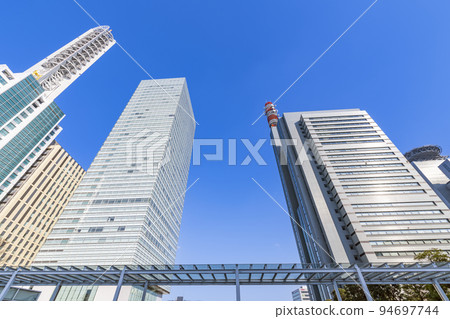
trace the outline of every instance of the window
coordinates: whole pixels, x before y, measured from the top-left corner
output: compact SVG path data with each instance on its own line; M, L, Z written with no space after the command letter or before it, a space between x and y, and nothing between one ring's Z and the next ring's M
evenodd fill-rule
M90 227L88 231L89 232L101 232L103 231L103 227Z
M93 289L88 289L86 292L85 297L84 295L83 301L88 301L90 296L91 296L92 290Z
M125 231L125 228L127 227L123 226L119 226L117 230L118 231Z
M108 217L107 220L109 222L113 222L115 219L115 217Z

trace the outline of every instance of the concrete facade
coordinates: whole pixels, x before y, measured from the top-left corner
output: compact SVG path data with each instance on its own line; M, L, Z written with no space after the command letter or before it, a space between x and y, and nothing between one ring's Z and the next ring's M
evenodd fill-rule
M274 148L301 261L305 263L323 264L332 263L390 263L413 262L416 254L432 248L438 248L450 252L450 212L448 208L434 191L366 112L358 109L341 110L285 113L276 126L271 128ZM327 292L322 292L323 299Z
M14 187L0 203L0 236L7 241L4 252L0 254L0 265L15 267L21 266L26 267L30 265L52 229L85 173L83 169L55 140L39 157L22 177L18 181Z

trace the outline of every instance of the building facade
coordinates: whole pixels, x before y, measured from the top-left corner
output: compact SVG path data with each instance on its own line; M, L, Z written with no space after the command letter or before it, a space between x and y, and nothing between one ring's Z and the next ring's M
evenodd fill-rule
M0 235L6 242L0 254L0 265L14 267L26 267L30 265L52 229L85 173L81 166L54 140L51 145L42 153L4 198L0 202Z
M442 150L439 146L431 145L421 146L405 153L405 156L440 197L445 204L450 208L450 162L447 156L441 155Z
M413 262L416 254L432 248L438 248L450 252L450 211L435 192L367 113L358 109L286 113L279 120L272 115L277 113L270 102L266 107L266 113L271 124L271 134L275 153L301 261L305 263L323 264L334 263L350 264L361 263L390 263ZM326 299L330 296L324 287L320 287L311 293L314 299Z
M292 300L295 301L311 301L311 298L308 290L306 286L301 286L301 287L293 291L292 292Z
M173 264L175 259L195 128L195 122L185 78L146 80L141 82L89 168L86 174L38 255L34 262L35 266L50 265L72 266L83 265L132 265ZM159 293L164 292L164 288L160 288Z
M0 201L11 190L25 172L32 166L34 162L45 150L62 130L59 124L64 115L53 100L59 95L115 43L109 27L98 27L88 31L51 55L22 73L14 73L5 65L0 65Z

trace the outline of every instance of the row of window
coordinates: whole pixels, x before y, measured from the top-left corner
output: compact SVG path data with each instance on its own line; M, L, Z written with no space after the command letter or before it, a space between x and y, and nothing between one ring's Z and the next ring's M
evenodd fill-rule
M383 257L390 257L407 256L415 256L418 254L422 253L424 251L396 251L392 252L375 252L376 256ZM448 253L450 252L450 251L444 251Z
M363 225L395 225L414 224L434 224L449 223L449 219L421 219L423 220L418 219L415 219L411 220L392 220L372 221L361 221L360 224Z
M434 244L441 244L450 243L450 239L427 239L423 240L396 240L376 241L370 241L370 244L375 246L396 245L413 245Z
M435 202L431 201L426 201L422 202L407 202L379 203L359 204L352 204L352 207L356 208L377 207L387 207L408 206L427 206L436 205Z
M93 232L102 232L104 229L104 227L90 227L88 230L88 232L92 233ZM117 231L125 231L126 227L124 226L119 226L117 229Z
M364 119L344 119L340 120L330 120L316 121L312 120L311 122L312 124L323 123L329 123L346 122L366 122L366 120Z
M346 144L352 144L369 143L380 143L385 141L381 139L377 139L375 140L364 140L350 141L332 142L322 142L323 145L329 145Z
M405 166L401 163L389 163L387 164L375 164L357 165L353 165L337 166L333 166L334 168L339 169L347 169L364 168L368 168L387 167L401 167Z
M351 136L352 135L348 136L330 137L323 137L319 138L320 141L329 140L335 140L352 139L369 138L378 138L381 136L379 135L365 135Z
M332 160L329 162L334 163L345 163L364 162L372 162L391 161L397 161L400 159L396 157L390 157L388 158L377 158L361 159L357 159L339 160Z
M351 175L370 174L384 174L395 173L406 172L404 173L410 172L406 169L396 169L392 170L382 170L364 171L354 171L342 172L338 172L335 174L340 175Z
M316 134L320 136L327 135L343 135L360 134L377 133L377 131L373 130L368 130L366 131L353 131L335 132L322 133L318 133Z
M368 235L386 235L407 234L414 234L441 233L450 233L450 228L446 228L444 229L414 229L394 230L387 230L367 231L364 232Z
M375 156L380 156L393 155L396 153L392 152L380 152L376 153L360 153L350 154L332 155L326 155L330 158L334 158L351 157L356 157ZM365 160L363 159L362 159L360 160Z
M335 128L329 128L315 129L313 130L319 132L336 131L346 131L353 130L370 129L375 129L371 126L355 126L357 127L353 127Z
M325 150L326 153L343 152L348 152L363 151L386 150L390 150L390 148L388 147L373 147L371 148L360 148L342 149L333 149Z
M355 192L347 192L345 193L349 196L353 196L380 195L400 194L404 194L421 193L425 193L425 191L423 190L389 190L385 191L375 191Z
M371 123L365 122L359 122L361 123L354 122L354 123L336 124L320 124L312 125L312 127L318 127L335 126L364 126L369 124Z
M366 116L362 115L343 115L339 116L332 116L316 117L312 117L306 118L311 121L320 120L330 120L335 119L352 118L363 118Z
M349 185L345 185L341 186L345 189L354 188L368 188L387 187L392 187L411 186L419 186L420 184L416 182L405 182L403 183L392 183L364 184Z
M405 175L407 176L391 176L371 177L367 177L347 178L340 178L339 180L344 182L363 181L381 180L404 179L414 179L414 177L410 175Z
M420 215L439 214L443 214L443 212L439 210L419 210L415 211L394 211L374 212L359 212L355 214L358 216L368 216L366 217L375 216L390 216L411 215Z

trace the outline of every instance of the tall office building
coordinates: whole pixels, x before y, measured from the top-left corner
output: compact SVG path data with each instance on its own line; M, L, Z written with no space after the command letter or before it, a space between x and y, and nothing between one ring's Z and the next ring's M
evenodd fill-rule
M11 190L18 181L52 142L61 131L59 124L64 115L53 100L61 93L86 70L115 43L109 27L98 27L88 31L43 60L22 73L14 73L5 65L0 65L0 201Z
M0 203L0 237L7 241L0 257L0 266L19 267L26 267L30 265L44 242L85 173L81 166L54 140L52 143L37 159Z
M405 156L440 197L445 204L450 208L450 162L447 156L441 155L442 150L439 146L431 145L421 146L405 153Z
M175 259L195 128L193 113L186 82L184 78L145 80L141 82L94 160L76 191L35 260L34 265L73 265L132 265L173 264ZM155 292L158 296L165 291L162 286ZM105 287L99 287L96 295Z
M311 298L308 290L306 286L301 286L301 287L293 291L292 292L292 300L295 301L311 301Z
M450 252L450 211L439 197L366 112L358 109L285 113L279 120L274 106L269 102L266 108L278 166L300 256L303 263L325 264L330 263L386 263L413 262L416 254L431 248L438 248ZM329 299L329 293L322 286L311 290L314 299Z

